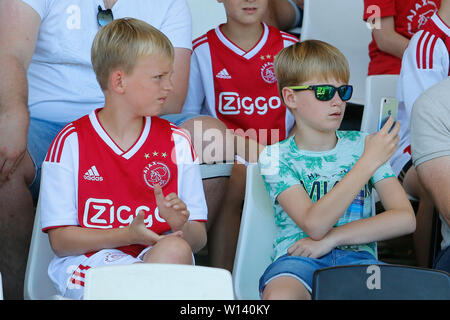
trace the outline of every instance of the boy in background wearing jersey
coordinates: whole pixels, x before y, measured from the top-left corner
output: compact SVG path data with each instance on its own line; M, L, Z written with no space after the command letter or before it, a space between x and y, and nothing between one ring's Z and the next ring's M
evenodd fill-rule
M389 133L394 121L391 117L379 132L370 135L357 131L338 131L343 118L346 105L352 94L352 86L348 85L349 69L347 59L334 47L321 41L309 40L284 49L275 58L275 70L281 97L296 119L294 135L283 141L265 148L259 158L260 170L274 208L276 225L278 230L274 244L273 262L262 275L259 288L263 299L310 299L314 271L320 268L349 264L381 264L376 258L375 242L413 232L415 227L414 212L403 189L390 167L388 160L397 147L399 127L397 122ZM371 196L373 186L378 193L386 211L372 216Z
M294 123L293 117L283 104L278 94L272 60L281 49L299 41L294 36L281 31L262 22L268 6L268 0L217 0L224 4L227 17L227 22L211 30L193 41L193 51L188 92L183 109L183 113L193 113L209 115L219 119L235 132L235 154L245 154L246 161L257 161L257 148L286 138ZM236 164L231 173L228 190L224 197L222 209L215 221L207 221L214 226L209 233L208 239L210 262L212 266L232 270L241 216L242 206L245 190L245 165Z
M49 265L49 275L61 296L78 300L83 297L84 277L86 269L116 264L149 263L166 263L193 264L192 251L197 252L205 245L207 212L197 157L188 138L181 130L169 122L157 117L172 88L170 77L173 71L174 50L170 42L161 32L142 21L130 18L115 20L99 30L94 40L91 54L93 67L105 97L105 106L69 124L61 130L50 147L43 165L40 199L39 203L43 231L48 233L50 242L56 256Z

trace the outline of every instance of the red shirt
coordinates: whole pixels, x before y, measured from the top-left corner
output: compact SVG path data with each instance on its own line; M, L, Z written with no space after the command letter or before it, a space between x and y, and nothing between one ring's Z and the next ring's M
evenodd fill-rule
M409 39L419 30L423 27L428 20L440 7L441 0L364 0L364 21L376 18L379 13L380 18L394 16L394 26L396 32ZM368 75L383 74L399 74L401 66L401 59L380 50L372 36L372 41L369 45L369 51L370 61ZM377 8L372 6L379 6Z

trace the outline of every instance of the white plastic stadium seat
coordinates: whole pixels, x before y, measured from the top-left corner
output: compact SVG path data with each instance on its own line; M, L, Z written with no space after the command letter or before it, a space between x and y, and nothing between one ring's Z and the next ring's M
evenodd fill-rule
M24 298L28 300L38 300L57 299L61 298L57 293L56 289L48 276L48 266L54 255L49 242L48 235L41 230L40 217L40 210L37 208L35 215L32 237L29 252L25 277L24 290Z
M373 133L378 131L379 118L381 110L381 100L385 97L396 97L397 84L399 76L397 75L375 75L366 77L366 96L360 130L369 133ZM408 194L409 200L417 202L419 200ZM373 197L375 201L379 201L379 197L376 191Z
M141 264L108 266L89 269L86 273L84 300L91 300L161 300L234 300L231 272L224 269L187 265L163 264Z
M350 84L354 85L354 90L352 98L350 102L357 104L363 105L365 100L365 79L367 75L369 61L368 46L371 40L371 31L363 20L364 5L362 0L304 0L304 11L301 35L301 41L312 39L322 40L336 47L344 54L348 61L350 66Z
M273 250L273 241L276 235L276 229L271 201L265 187L257 164L250 164L247 168L247 177L244 206L243 210L233 272L233 278L235 294L237 299L254 300L260 299L259 292L259 279L265 270L271 262L271 257Z
M2 279L1 272L0 274L0 300L3 300L3 290Z
M220 24L226 22L226 17L225 10L222 4L217 2L216 0L187 0L189 6L191 10L192 20L192 39L195 39L210 30L216 27Z
M396 97L396 90L399 75L374 75L372 76L367 76L365 84L366 88L366 95L363 114L361 124L361 131L364 131L368 133L373 133L378 131L378 125L381 108L381 101L383 97Z

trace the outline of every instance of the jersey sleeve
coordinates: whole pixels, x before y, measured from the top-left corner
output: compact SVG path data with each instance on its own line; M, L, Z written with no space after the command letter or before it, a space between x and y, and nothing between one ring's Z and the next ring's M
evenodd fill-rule
M49 3L49 0L44 1L42 0L23 0L21 1L27 4L37 12L41 18L41 21L47 14L48 7Z
M198 157L187 134L176 126L172 125L172 135L174 139L176 154L178 173L178 196L186 205L190 213L189 220L200 221L207 221L207 208L202 181Z
M415 101L422 92L444 79L448 76L449 64L449 57L447 48L442 40L429 32L422 31L415 34L411 40L402 60L402 66L399 78L398 89L397 94L399 102L403 103L407 114L407 119L410 119L412 107Z
M73 127L64 127L53 142L42 165L41 183L39 200L38 204L41 216L41 228L45 232L50 229L65 226L78 226L77 184L78 162L78 141L76 132Z
M205 99L205 92L203 83L198 59L199 59L197 52L196 53L195 49L191 57L191 61L188 90L184 105L181 113L194 113L199 114L201 113L201 109Z
M395 16L396 14L395 1L393 0L364 0L364 9L363 20L366 21L371 17L382 17ZM379 8L379 16L375 16L375 14L378 14L376 10L375 12L373 5L377 7L377 9Z
M160 29L170 40L175 48L185 48L191 50L192 48L192 26L190 10L188 5L185 0L176 0L171 2L172 3L168 11L169 13L165 19L163 24Z

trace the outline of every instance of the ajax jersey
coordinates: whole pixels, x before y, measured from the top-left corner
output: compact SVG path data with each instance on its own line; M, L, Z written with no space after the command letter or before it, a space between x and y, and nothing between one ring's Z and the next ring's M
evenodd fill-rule
M254 47L246 53L228 39L222 32L220 26L193 41L193 55L191 61L191 70L188 94L182 112L193 112L211 115L223 121L229 129L237 130L241 129L243 134L264 144L269 144L285 139L294 122L293 116L282 103L278 93L277 84L273 66L274 57L281 49L299 41L293 36L263 23L264 30L262 36Z
M206 221L206 208L198 165L195 163L196 155L186 134L168 121L155 117L147 118L140 136L134 145L127 151L121 150L101 127L95 112L69 124L58 134L51 146L43 166L43 193L41 201L42 224L43 230L68 225L78 225L85 228L106 229L125 227L130 224L139 211L144 211L146 227L159 234L170 231L170 227L165 220L160 217L153 192L153 186L158 183L162 188L164 195L174 192L185 202L191 213L190 219ZM138 245L117 248L136 257L145 247ZM72 195L65 193L66 185L73 184ZM181 183L188 184L192 190L180 187Z
M409 124L413 105L417 98L426 90L441 81L447 78L450 74L450 26L449 28L436 12L421 30L413 36L403 57L401 71L398 82L397 91L397 97L399 101L398 119L401 125L399 134L400 138L399 147L391 160L391 164L396 174L400 172L403 167L411 158Z

